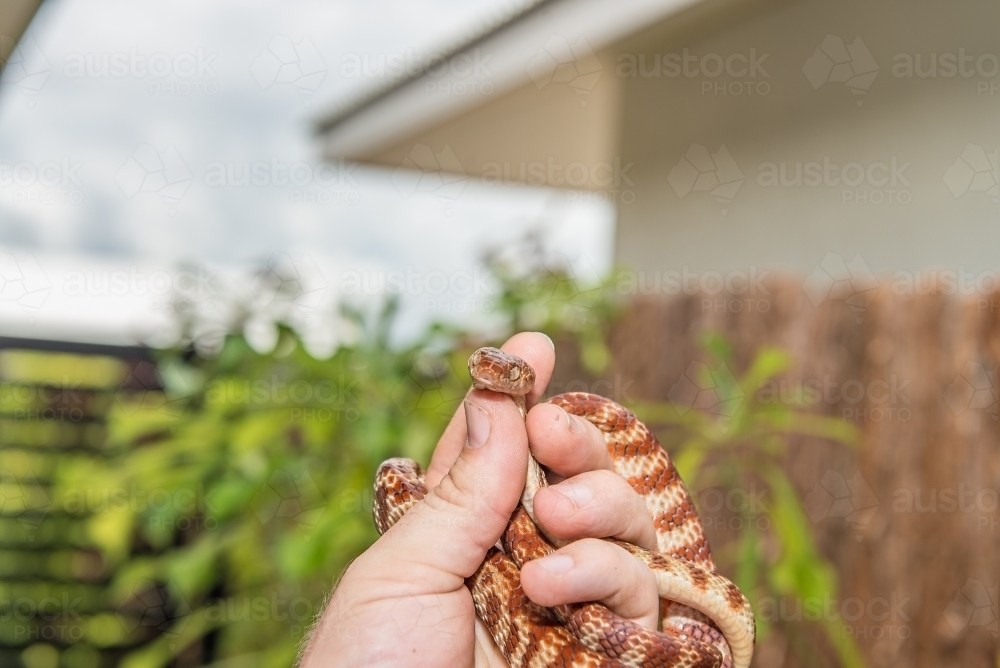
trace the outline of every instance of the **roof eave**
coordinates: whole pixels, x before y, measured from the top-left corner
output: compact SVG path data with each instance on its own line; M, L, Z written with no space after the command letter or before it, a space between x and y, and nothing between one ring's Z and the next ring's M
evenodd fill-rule
M325 153L330 156L362 161L422 131L483 104L490 99L531 83L538 72L532 69L532 62L552 38L558 36L573 44L583 43L595 53L652 24L663 20L704 0L618 0L612 4L604 0L549 0L535 6L456 51L448 59L449 67L437 67L401 81L360 104L320 123L317 131L324 135ZM468 68L469 60L480 63L481 68Z

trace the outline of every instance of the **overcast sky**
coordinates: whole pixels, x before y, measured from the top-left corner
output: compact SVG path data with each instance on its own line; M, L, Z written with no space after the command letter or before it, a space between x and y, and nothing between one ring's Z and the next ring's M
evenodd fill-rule
M240 1L48 0L23 38L0 83L0 333L99 341L165 340L167 289L189 279L175 269L181 262L200 266L213 277L237 276L252 264L291 265L313 289L308 306L316 318L334 306L350 280L398 271L429 279L471 276L482 248L516 239L529 229L542 227L559 253L585 271L602 271L610 261L611 207L540 189L483 187L471 182L448 194L412 194L393 185L392 171L321 163L311 124L344 99L379 83L379 64L394 55L436 53L512 6L496 0ZM409 289L403 334L449 312L475 313L490 309L488 295L459 285L440 296L426 287ZM370 76L358 76L351 64L368 63Z

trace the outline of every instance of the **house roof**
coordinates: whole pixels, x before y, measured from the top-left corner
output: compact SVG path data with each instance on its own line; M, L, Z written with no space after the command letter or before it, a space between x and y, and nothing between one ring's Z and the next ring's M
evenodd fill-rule
M578 47L593 53L704 0L544 0L534 0L503 16L494 17L432 63L349 100L317 123L317 132L323 135L327 155L362 161L412 135L478 106L507 92L539 80L539 55L544 53L555 56L548 59L553 68L563 64L562 57L577 58ZM471 72L460 63L477 55L488 64Z
M365 88L344 99L317 123L317 131L322 133L334 127L342 120L361 111L409 81L421 78L435 65L441 62L450 60L455 56L474 48L487 37L512 24L547 4L551 4L552 0L530 0L525 4L508 8L501 12L488 16L468 33L460 36L453 45L444 45L435 56L432 62L425 62L414 71L395 77L387 77L372 87Z
M0 72L7 65L7 61L21 36L34 16L42 0L4 0L3 9L0 13Z

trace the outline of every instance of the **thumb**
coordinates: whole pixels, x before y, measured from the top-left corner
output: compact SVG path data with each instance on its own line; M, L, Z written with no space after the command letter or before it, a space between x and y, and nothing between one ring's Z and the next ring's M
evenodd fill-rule
M476 389L465 398L464 405L467 439L464 447L449 471L424 499L403 516L384 536L398 555L405 555L406 565L433 569L463 579L473 574L482 562L487 552L501 536L519 499L525 483L528 445L524 420L510 396Z

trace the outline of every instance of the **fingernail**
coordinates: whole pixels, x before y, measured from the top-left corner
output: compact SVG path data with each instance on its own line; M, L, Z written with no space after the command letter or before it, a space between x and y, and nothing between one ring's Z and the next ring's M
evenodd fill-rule
M555 345L551 338L549 336L542 332L537 332L537 333L546 338L546 339L552 347L553 350L555 350Z
M575 433L582 433L584 430L582 419L574 415L564 411L566 415L569 426L571 431Z
M537 560L538 564L551 575L562 575L569 571L574 565L574 561L571 556L564 554L553 554Z
M576 508L580 508L586 505L593 500L594 496L593 491L586 485L579 483L569 483L566 482L550 487L555 491L570 500Z
M489 415L481 406L468 400L464 401L467 429L467 447L472 448L478 448L484 445L488 439L491 427Z

